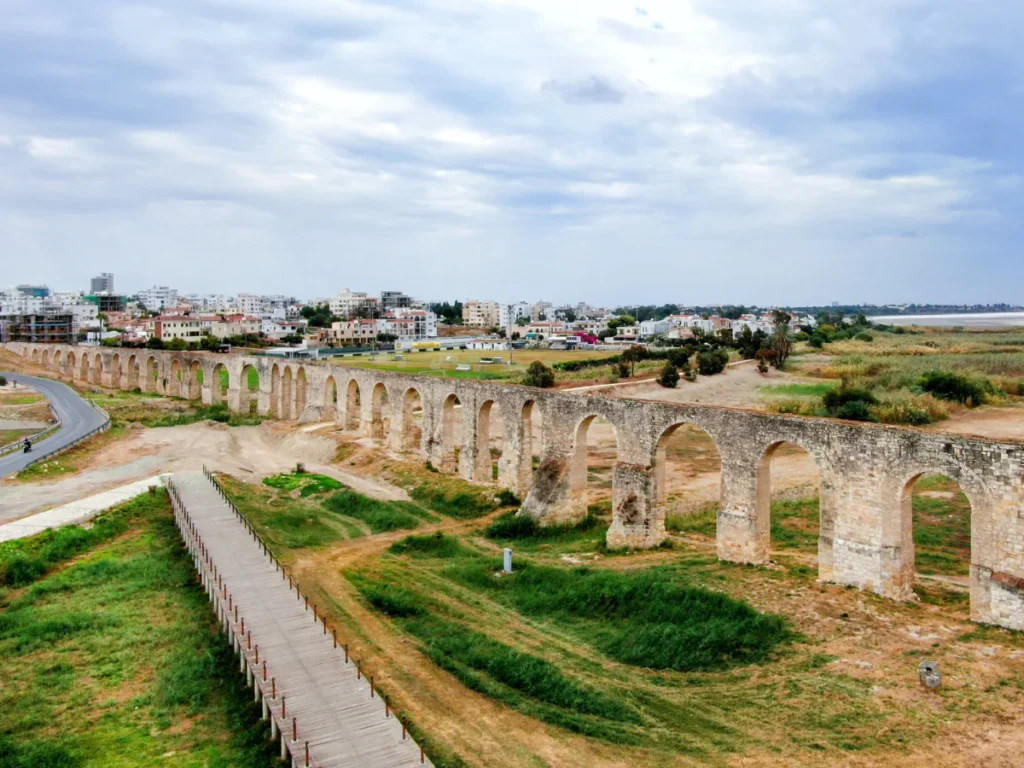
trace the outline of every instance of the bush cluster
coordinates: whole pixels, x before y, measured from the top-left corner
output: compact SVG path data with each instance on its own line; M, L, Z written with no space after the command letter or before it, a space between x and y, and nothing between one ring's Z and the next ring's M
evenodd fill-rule
M697 361L697 369L700 375L713 375L721 373L725 368L729 359L728 351L721 348L702 351L698 354Z
M932 370L924 373L919 381L919 385L922 390L944 400L959 402L970 407L975 407L984 403L988 397L995 393L995 388L988 379L970 377L946 371Z
M828 415L842 419L860 421L878 421L871 411L871 406L877 405L878 400L869 390L853 387L842 387L828 392L822 398L823 405Z

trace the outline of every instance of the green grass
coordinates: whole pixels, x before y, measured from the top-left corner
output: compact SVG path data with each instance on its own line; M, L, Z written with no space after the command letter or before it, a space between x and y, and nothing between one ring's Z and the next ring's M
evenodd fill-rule
M328 476L316 474L285 473L266 478L262 481L265 485L288 492L299 490L301 497L305 497L322 494L330 491L339 490L344 487L342 483Z
M368 525L373 533L417 528L424 519L437 520L417 505L410 502L396 501L382 501L370 498L346 488L324 500L323 505L329 511L362 521Z
M275 765L275 752L226 642L219 635L208 603L197 583L173 523L165 492L145 497L107 514L108 535L116 529L121 535L94 540L92 549L81 551L81 539L69 544L27 588L9 592L0 601L0 748L0 767L15 768L166 765L185 767L246 765L258 768ZM57 538L46 534L46 542L25 541L22 548L31 553L52 552Z
M591 513L577 524L568 525L540 526L535 518L525 515L518 516L516 512L510 512L498 518L484 530L487 538L504 541L521 541L525 540L544 541L576 541L582 538L594 538L590 536L580 536L596 531L604 526L604 522Z
M821 397L839 385L838 381L826 381L818 383L792 383L758 387L763 394L797 397Z
M145 415L137 421L148 427L170 427L187 425L207 420L224 423L230 426L253 426L261 424L264 417L257 415L234 413L230 411L226 403L219 403L211 405L202 405L185 410L168 413L157 413Z
M438 532L432 535L410 536L392 544L389 550L392 554L407 555L415 557L437 557L448 558L455 557L467 551L456 538Z
M782 618L759 613L744 602L686 584L672 568L655 568L628 572L584 568L572 569L521 563L511 577L495 578L493 566L486 562L447 566L445 574L460 584L485 593L509 605L526 616L557 620L562 627L573 628L578 637L618 662L648 668L681 671L711 670L765 660L789 633Z
M916 569L922 573L953 576L965 576L969 574L971 513L970 503L955 482L943 476L929 475L920 479L915 485L912 503ZM937 494L932 496L922 494Z
M313 499L293 499L287 494L267 486L247 484L221 474L218 480L238 509L254 527L270 548L277 554L290 550L321 547L346 538L355 538L350 534L364 535L358 528L353 531Z
M450 517L461 519L475 518L493 511L497 508L492 498L494 492L471 489L460 490L447 487L440 483L423 483L412 488L409 492L411 497L422 506Z

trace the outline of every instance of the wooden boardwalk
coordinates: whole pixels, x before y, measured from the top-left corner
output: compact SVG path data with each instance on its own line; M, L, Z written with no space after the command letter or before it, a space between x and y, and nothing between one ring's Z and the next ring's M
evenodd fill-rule
M203 473L175 475L170 485L176 520L221 625L239 656L240 666L253 686L255 701L262 701L264 717L268 719L272 737L280 739L283 759L287 754L292 766L382 768L431 764L405 729L327 626L240 516L223 498L218 487Z

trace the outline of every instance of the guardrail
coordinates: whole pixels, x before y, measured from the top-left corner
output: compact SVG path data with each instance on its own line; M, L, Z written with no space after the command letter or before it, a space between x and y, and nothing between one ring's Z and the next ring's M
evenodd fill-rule
M62 421L59 415L52 405L48 403L48 406L54 419L54 423L37 433L25 437L8 444L0 448L0 457L22 448L26 439L35 442L43 439L61 427Z
M104 422L99 426L69 443L65 445L37 454L34 450L32 453L33 458L29 462L20 472L36 463L64 452L100 433L109 429L111 421L109 414L94 402L89 400L90 405L104 416Z

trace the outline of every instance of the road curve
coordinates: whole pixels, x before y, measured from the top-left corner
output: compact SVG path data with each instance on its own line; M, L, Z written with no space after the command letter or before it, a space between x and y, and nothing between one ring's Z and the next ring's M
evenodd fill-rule
M62 425L56 433L48 437L30 455L19 451L0 458L0 479L22 470L42 453L49 453L66 446L101 426L106 420L105 415L82 398L68 386L60 382L48 379L16 374L4 373L7 379L29 386L44 395L59 415Z

